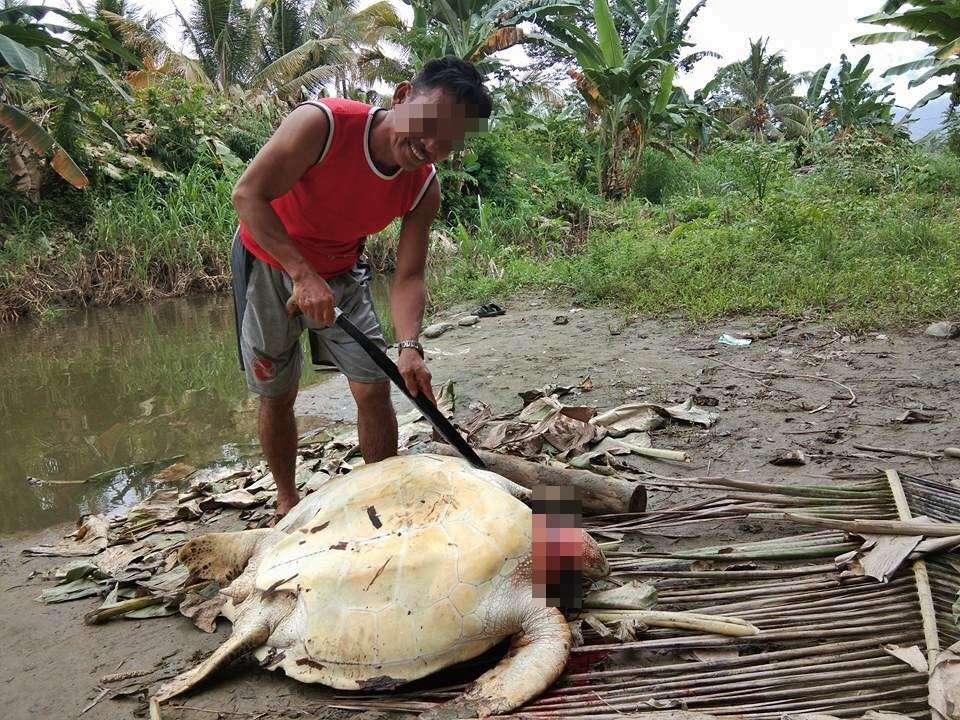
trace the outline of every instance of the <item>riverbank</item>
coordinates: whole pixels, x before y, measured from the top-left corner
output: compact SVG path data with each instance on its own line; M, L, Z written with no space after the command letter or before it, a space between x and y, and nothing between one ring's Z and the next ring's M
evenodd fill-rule
M678 403L693 395L721 415L718 423L709 429L675 425L652 433L654 446L687 451L692 463L643 460L648 471L667 476L723 475L743 480L825 482L825 474L868 472L889 466L914 475L948 481L960 478L960 459L929 459L862 449L856 445L936 453L948 445L960 445L957 428L960 388L954 380L960 360L960 340L941 340L924 335L922 326L905 332L842 335L823 322L798 319L746 318L694 326L677 319L628 318L608 310L581 308L536 296L503 299L504 316L484 319L472 327L457 326L425 345L436 384L454 381L459 420L470 414L470 403L487 402L494 414L519 409L519 392L550 384L592 389L564 402L606 408L628 402ZM180 667L211 651L230 631L225 621L212 636L199 632L183 617L116 621L93 627L83 625L82 616L100 604L99 598L45 606L34 599L51 584L42 574L63 561L21 556L23 548L54 541L71 528L0 538L0 626L5 628L5 646L0 658L0 697L10 720L38 717L75 718L98 697L103 676L154 669L159 663ZM195 709L164 709L164 720L209 718L214 710L228 717L294 718L339 716L325 706L334 697L330 691L297 683L247 664L178 703ZM354 416L344 379L340 376L300 395L297 415L348 421ZM134 698L96 702L82 717L97 720L129 718L144 710ZM650 508L680 504L684 493L650 489ZM802 451L806 465L780 467L769 462L787 451ZM738 348L717 343L722 333L754 336L751 345ZM455 322L468 307L461 306L430 320Z

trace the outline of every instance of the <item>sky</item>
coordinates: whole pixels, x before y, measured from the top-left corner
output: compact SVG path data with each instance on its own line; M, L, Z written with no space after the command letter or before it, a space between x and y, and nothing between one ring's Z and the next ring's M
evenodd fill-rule
M892 83L898 104L908 107L934 87L935 82L911 90L907 87L909 78L903 77L884 80L878 77L882 71L893 65L916 59L926 52L926 46L918 43L900 43L855 47L849 42L852 37L881 30L875 26L858 23L857 19L879 11L883 0L736 0L709 0L691 24L689 38L696 46L690 50L711 50L722 54L722 60L706 58L688 76L678 77L677 81L689 91L700 88L710 80L720 66L746 57L750 38L769 37L769 50L783 52L789 72L813 71L829 61L835 67L844 51L854 62L867 52L871 54L875 85ZM171 13L175 2L182 11L189 9L191 0L140 0L143 7L159 14ZM168 24L168 37L179 44L179 23L172 17ZM685 14L696 4L696 0L680 0L681 13ZM397 1L403 11L407 8Z
M746 58L750 39L769 38L768 50L784 52L787 71L794 73L816 70L829 61L836 69L841 53L846 53L854 64L866 53L871 54L872 79L875 87L893 83L898 105L911 106L937 85L935 81L913 89L908 89L909 77L899 76L883 79L878 76L889 67L919 58L930 49L925 44L901 42L855 47L849 40L860 35L883 31L883 27L860 23L857 19L879 12L883 0L806 0L799 2L788 0L709 0L691 24L689 38L695 45L694 50L712 50L722 54L723 60L706 59L697 65L692 73L678 80L688 91L698 89L711 79L720 65ZM681 0L680 7L684 14L695 6L695 0Z

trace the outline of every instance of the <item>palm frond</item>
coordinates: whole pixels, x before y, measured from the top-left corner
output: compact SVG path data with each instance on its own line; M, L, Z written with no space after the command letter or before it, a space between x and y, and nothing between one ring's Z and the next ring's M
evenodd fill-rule
M307 72L318 67L334 67L333 63L328 62L332 55L340 60L339 50L343 44L337 39L325 39L308 40L258 71L251 79L251 85L258 88L271 87L282 87L294 82Z

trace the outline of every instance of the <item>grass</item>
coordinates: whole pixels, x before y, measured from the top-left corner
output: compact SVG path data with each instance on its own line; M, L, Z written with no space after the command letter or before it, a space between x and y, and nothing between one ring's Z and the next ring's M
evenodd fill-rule
M702 166L687 165L685 178L675 166L666 177L670 184L659 205L635 201L616 205L615 220L594 228L578 251L561 256L540 256L506 247L487 258L503 271L501 278L484 271L484 262L458 262L442 279L433 295L441 301L491 298L519 290L544 287L571 292L583 303L607 304L650 315L679 311L696 321L737 313L773 312L792 315L814 311L849 329L940 319L960 315L960 159L909 151L895 173L885 163L856 165L846 179L838 174L837 165L828 163L802 173L783 171L759 203L751 183L723 158L708 158Z
M582 161L580 129L571 128L565 141L560 129L546 139L532 130L503 131L486 136L483 154L490 164L458 193L446 186L442 216L452 221L436 224L428 263L433 305L494 300L523 289L552 289L590 304L606 304L649 315L678 312L696 321L737 313L817 313L849 329L934 320L960 313L960 158L907 146L891 147L865 137L829 147L798 169L791 147L725 143L696 163L648 152L632 200L608 203L595 194L596 180ZM61 304L118 302L227 286L230 241L236 220L228 197L236 176L198 164L174 181L145 177L121 190L86 197L72 209L60 199L34 209L0 197L5 238L0 250L0 314L44 313ZM391 271L399 223L367 241L368 253L381 271Z
M70 207L57 197L35 208L2 195L0 214L5 226L0 245L0 317L13 318L28 314L46 315L59 304L109 304L225 287L229 280L229 252L236 219L229 199L235 176L199 165L172 181L141 177L130 190L89 195L82 222L69 217Z

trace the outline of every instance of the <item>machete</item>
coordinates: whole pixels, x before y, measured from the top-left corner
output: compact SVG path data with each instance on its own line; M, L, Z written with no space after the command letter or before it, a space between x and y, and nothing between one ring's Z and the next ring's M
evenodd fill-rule
M339 308L335 306L334 311L336 323L355 340L409 400L420 410L441 436L475 467L485 469L483 462L453 425L429 399L420 391L415 397L409 392L396 364L362 332L355 326Z

